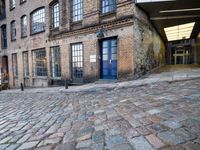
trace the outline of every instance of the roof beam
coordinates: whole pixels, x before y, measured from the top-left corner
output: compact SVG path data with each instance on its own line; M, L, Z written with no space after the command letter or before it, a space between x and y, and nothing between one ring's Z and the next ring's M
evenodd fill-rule
M197 18L195 17L200 18L200 15L183 15L181 16L172 16L158 17L150 17L150 20L154 21L157 20L163 20L176 19L190 18Z

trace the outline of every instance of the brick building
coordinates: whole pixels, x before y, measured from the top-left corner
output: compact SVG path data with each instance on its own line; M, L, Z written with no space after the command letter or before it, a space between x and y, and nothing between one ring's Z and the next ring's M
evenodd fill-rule
M72 83L77 84L91 82L101 79L116 79L120 80L137 78L151 69L159 66L165 64L165 44L161 37L157 32L151 23L148 16L142 9L135 4L135 0L33 0L1 0L1 19L0 23L1 31L1 66L4 81L9 83L12 87L18 87L22 82L27 86L41 86L58 85L63 84L65 79L69 79Z

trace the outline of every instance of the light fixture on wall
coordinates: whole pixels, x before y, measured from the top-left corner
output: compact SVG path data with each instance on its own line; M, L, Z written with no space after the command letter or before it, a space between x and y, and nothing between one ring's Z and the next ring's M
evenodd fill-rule
M101 28L102 29L98 29L96 33L98 39L100 39L104 38L104 35L105 29Z

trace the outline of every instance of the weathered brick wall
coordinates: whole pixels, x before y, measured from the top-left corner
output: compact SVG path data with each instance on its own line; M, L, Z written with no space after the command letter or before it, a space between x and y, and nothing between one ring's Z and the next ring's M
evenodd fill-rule
M118 41L118 79L124 79L131 78L145 72L141 69L144 67L146 71L163 63L164 52L163 54L164 46L161 40L149 23L148 17L135 6L132 0L118 0L117 8L117 12L105 16L100 14L100 5L99 0L84 1L84 11L83 20L80 24L73 26L71 18L71 0L60 0L61 12L61 25L58 32L54 33L49 30L50 23L49 14L49 4L53 0L40 0L28 1L22 5L19 5L19 0L17 0L16 8L12 11L9 10L9 4L7 0L7 16L8 48L5 52L9 59L9 68L10 84L13 85L19 86L21 82L24 82L23 71L23 62L22 55L23 51L29 51L29 70L30 74L29 78L25 80L27 86L47 86L48 80L52 79L50 69L50 60L49 56L50 52L50 47L55 46L60 46L61 54L62 80L67 79L65 78L71 79L71 44L73 43L82 42L84 47L84 76L85 82L90 82L99 79L100 70L99 57L100 52L99 41L96 34L97 30L101 28L105 29L105 38L113 37L117 37ZM46 48L48 71L48 77L40 78L34 78L32 72L32 51L41 48ZM30 35L30 13L41 6L45 6L46 16L45 14L46 20L45 32L31 36ZM26 14L28 18L28 37L21 40L20 23L20 17ZM18 70L19 74L18 79L14 80L13 77L11 57L12 53L18 53ZM10 41L10 23L12 20L16 20L17 30L17 39L14 43ZM90 62L90 55L96 55L96 62ZM141 35L141 30L144 30L145 35ZM74 30L79 29L81 30Z
M165 47L164 43L154 28L151 24L148 18L143 11L136 7L135 6L134 13L134 29L133 33L134 45L134 75L135 73L134 78L140 77L142 75L154 68L163 65L165 62Z

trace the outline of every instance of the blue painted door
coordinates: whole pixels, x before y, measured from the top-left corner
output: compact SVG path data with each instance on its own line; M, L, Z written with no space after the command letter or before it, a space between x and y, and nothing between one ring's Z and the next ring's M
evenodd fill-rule
M101 44L101 78L104 79L117 79L117 57L118 59L117 54L117 39L110 39L106 40L103 40Z

